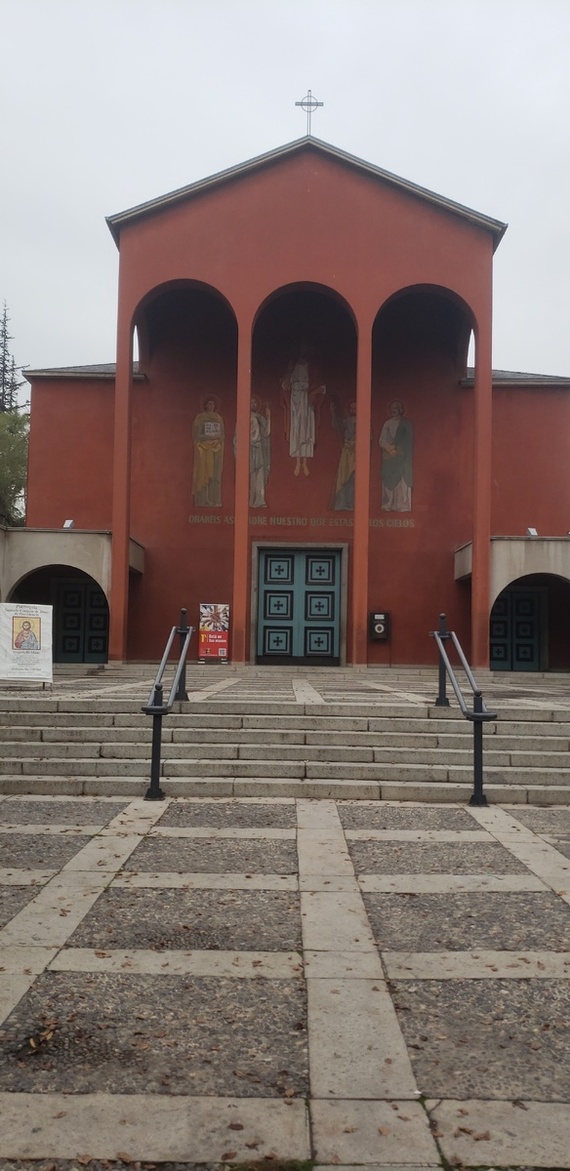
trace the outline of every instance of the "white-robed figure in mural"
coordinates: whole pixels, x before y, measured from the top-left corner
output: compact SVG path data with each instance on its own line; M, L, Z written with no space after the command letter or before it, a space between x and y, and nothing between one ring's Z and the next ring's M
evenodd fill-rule
M309 358L305 347L301 346L297 359L290 362L285 376L280 383L286 394L284 402L286 425L286 437L289 443L289 453L295 461L294 475L298 476L302 470L304 475L308 476L309 472L307 460L313 457L316 439L316 412L326 393L326 386L320 382L319 375Z

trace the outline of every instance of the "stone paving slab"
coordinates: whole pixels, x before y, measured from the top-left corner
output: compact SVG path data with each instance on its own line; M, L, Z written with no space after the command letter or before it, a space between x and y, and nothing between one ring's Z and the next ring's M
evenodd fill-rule
M220 799L211 801L204 800L186 801L180 799L171 802L160 819L160 828L170 826L191 827L195 826L212 827L245 827L296 828L296 808L293 800L289 798L269 803L251 799L225 801Z
M53 801L46 801L39 799L22 799L8 798L0 807L0 820L11 824L30 825L53 824L57 816L57 825L91 825L98 824L105 825L125 808L126 800L116 801L109 799L94 799L86 797L80 800L58 800L55 805Z
M203 840L156 838L141 843L130 856L126 864L126 869L139 871L156 870L181 871L185 873L211 871L215 873L223 872L258 873L296 873L297 863L295 843L288 841L231 840L217 839Z
M239 1161L279 1156L285 1159L309 1159L310 1139L305 1103L301 1101L187 1096L151 1098L147 1095L98 1093L73 1096L61 1094L0 1094L0 1112L4 1120L6 1154L13 1158L64 1158L89 1162L89 1158L120 1160L123 1152L132 1160L152 1160L159 1163L175 1160L183 1164Z
M193 951L147 950L139 948L134 950L118 949L108 950L65 947L47 965L52 972L117 972L121 974L162 976L185 975L201 977L222 976L238 979L286 979L298 977L302 974L302 956L298 953L247 951L223 951L215 950ZM161 991L157 985L157 995Z
M398 830L452 830L477 831L479 827L467 809L457 808L438 809L423 805L407 805L403 807L395 804L364 802L347 802L339 802L338 811L341 823L345 830L357 829Z
M364 903L377 945L382 951L432 952L436 951L467 950L476 948L515 951L520 949L570 951L570 909L553 893L474 892L461 894L452 893L432 894L364 894Z
M500 874L525 873L525 867L507 850L497 843L477 843L467 849L464 843L439 843L435 846L414 843L372 842L349 842L347 844L356 873L381 873L385 874L404 873L428 874L433 873L485 873Z
M252 950L277 951L298 950L301 945L299 894L283 891L224 891L196 890L192 891L113 888L104 892L68 941L71 947L112 947L197 950Z
M310 1078L312 1095L316 1098L361 1099L395 1098L397 1094L410 1099L418 1092L409 1058L386 985L382 979L351 978L347 975L342 978L314 978L310 975L307 982L309 1005Z
M477 949L471 951L393 952L387 951L383 953L383 960L388 976L393 979L422 980L481 980L500 979L527 980L535 978L541 980L554 978L563 980L570 978L570 952L530 951L500 951Z
M450 1098L526 1099L570 1102L570 1067L568 1060L570 1041L570 982L566 980L495 980L417 980L412 982L394 981L393 990L395 1008L408 1048L420 1091L433 1097Z
M450 1100L439 1102L429 1099L426 1105L437 1127L438 1141L447 1159L457 1166L519 1167L521 1171L535 1171L539 1168L559 1168L567 1171L570 1164L570 1112L566 1103L511 1100L504 1101Z
M534 808L521 810L517 809L512 811L514 817L524 826L539 834L545 833L550 834L570 835L570 809L544 809Z
M113 1093L180 1094L248 1097L307 1096L308 1089L305 991L298 980L238 980L222 977L161 977L159 991L152 976L111 973L82 973L48 972L41 974L4 1024L0 1057L0 1090L18 1093Z
M394 875L364 874L358 875L358 885L363 893L372 893L425 894L487 892L492 893L528 891L545 892L545 882L528 872L514 875L440 874L419 875L415 874L400 874Z
M131 889L165 889L172 888L188 890L204 888L214 890L282 890L296 891L299 887L299 881L296 874L242 874L231 872L220 874L209 872L188 874L183 872L137 872L124 870L111 880L111 887Z
M420 1104L412 1101L398 1102L348 1100L344 1101L316 1101L311 1104L310 1112L313 1129L313 1139L317 1163L347 1166L353 1160L357 1151L360 1164L386 1166L395 1164L405 1154L412 1164L439 1165L438 1151L429 1129L426 1115Z
M80 847L89 845L92 838L76 836L70 837L41 835L32 832L14 835L4 834L0 836L0 858L3 867L42 869L57 869L73 859Z

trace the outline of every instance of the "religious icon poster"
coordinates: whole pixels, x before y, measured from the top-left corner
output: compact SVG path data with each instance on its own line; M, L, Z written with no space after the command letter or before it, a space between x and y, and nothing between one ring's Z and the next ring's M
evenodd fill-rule
M49 606L0 603L0 678L8 680L53 682L52 644L52 622L53 608Z

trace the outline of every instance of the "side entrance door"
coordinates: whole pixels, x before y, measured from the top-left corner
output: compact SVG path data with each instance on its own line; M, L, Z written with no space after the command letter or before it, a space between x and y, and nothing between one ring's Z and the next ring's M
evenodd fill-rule
M103 663L107 661L109 616L105 595L96 582L88 579L60 579L55 584L54 658L57 663Z
M540 671L540 647L541 591L537 589L518 590L504 590L497 599L491 612L490 629L490 669L495 670L522 671Z
M340 664L340 578L341 550L262 549L259 556L257 645L255 661L268 664L299 664L332 666Z

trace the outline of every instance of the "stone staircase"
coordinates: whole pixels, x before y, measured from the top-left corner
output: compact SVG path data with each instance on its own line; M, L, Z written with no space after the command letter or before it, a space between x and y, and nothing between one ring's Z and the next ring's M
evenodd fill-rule
M163 722L162 787L168 796L292 796L421 801L466 801L472 790L472 728L455 708L435 707L435 671L280 671L247 669L241 672L189 667L189 703L177 704ZM154 669L149 665L136 665L100 673L59 672L52 692L0 690L0 793L130 796L144 793L148 784L152 720L140 711L147 698ZM510 680L485 679L486 703L500 718L485 728L485 789L489 800L507 803L570 804L570 690L568 678Z

